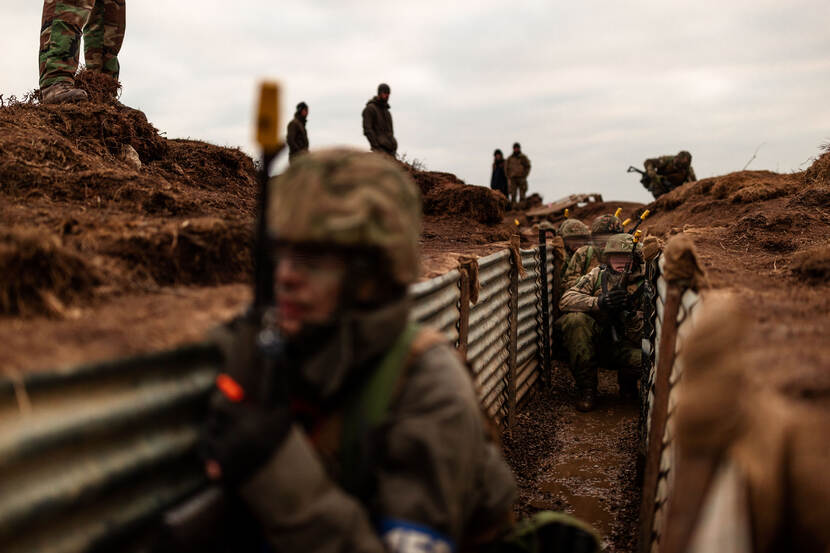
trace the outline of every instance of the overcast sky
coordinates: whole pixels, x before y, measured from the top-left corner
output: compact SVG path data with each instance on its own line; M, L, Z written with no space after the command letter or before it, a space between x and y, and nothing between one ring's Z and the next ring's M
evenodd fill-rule
M399 154L422 161L428 169L453 172L471 184L489 185L492 151L519 141L534 165L528 183L548 201L576 192L600 192L608 199L646 201L651 197L625 169L653 156L689 149L699 178L740 170L761 145L751 168L786 172L804 169L830 136L830 4L827 0L615 1L586 0L581 2L388 0L384 2L340 0L267 1L173 0L166 2L129 0L127 8L127 32L121 55L123 103L142 110L167 137L193 137L222 145L239 146L253 155L252 119L258 80L276 78L285 84L284 122L300 99L310 104L308 131L312 149L345 144L366 148L359 114L379 82L389 82ZM37 50L42 4L35 0L0 0L4 30L0 38L0 93L19 95L37 86Z

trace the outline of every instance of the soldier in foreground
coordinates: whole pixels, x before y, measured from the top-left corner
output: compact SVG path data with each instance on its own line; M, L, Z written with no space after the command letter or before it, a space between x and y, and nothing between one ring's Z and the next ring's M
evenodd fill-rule
M528 189L527 178L531 169L531 164L529 159L526 155L522 153L520 144L517 142L513 144L513 153L507 158L505 170L508 180L510 199L513 204L517 204L517 192L519 201L524 201Z
M377 95L368 101L362 113L363 125L363 132L369 142L371 151L385 153L394 157L397 151L397 142L394 136L393 124L388 101L391 91L389 85L383 83L378 86Z
M620 394L624 397L637 397L636 385L641 365L641 347L643 320L641 301L643 274L635 254L635 240L630 234L616 234L608 240L604 250L606 265L595 267L563 295L559 304L560 310L566 313L556 321L556 326L568 351L570 367L578 390L577 410L589 411L594 408L597 390L598 366L617 369Z
M623 233L624 229L618 217L611 215L601 215L592 222L590 233L590 242L582 246L573 254L564 270L563 279L563 288L568 289L574 286L581 276L588 274L595 267L600 265L602 253L609 238L613 235Z
M289 149L289 162L293 162L295 157L308 151L309 144L306 127L307 118L309 111L308 105L303 101L297 104L295 113L287 128L286 143Z
M267 218L275 266L276 305L269 331L279 337L261 370L275 386L262 385L267 396L275 398L266 406L218 394L203 439L207 473L243 499L271 546L278 551L394 552L484 550L512 530L511 510L516 491L514 480L482 414L471 378L454 350L439 334L408 322L409 304L406 287L418 277L418 243L421 219L418 188L395 163L379 155L332 149L302 156L281 176L273 180ZM598 551L591 529L556 521L545 528L570 545L565 551ZM262 358L243 353L257 348L241 333L227 356L232 360Z
M45 0L42 15L39 56L39 82L42 104L88 101L87 93L75 87L74 78L79 62L81 37L83 36L85 61L87 69L108 75L118 80L120 69L117 57L124 39L126 16L125 0Z
M697 180L695 173L691 165L692 156L688 151L682 150L676 155L667 155L645 160L644 164L645 172L641 172L642 176L641 181L642 185L652 193L655 199L688 182L692 182Z

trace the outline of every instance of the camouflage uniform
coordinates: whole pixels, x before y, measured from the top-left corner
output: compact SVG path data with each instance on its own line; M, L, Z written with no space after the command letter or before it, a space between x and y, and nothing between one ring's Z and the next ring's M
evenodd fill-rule
M688 182L692 182L698 180L691 165L691 154L685 151L681 151L676 155L668 155L645 160L644 165L646 173L641 182L656 198Z
M564 269L562 280L564 289L569 289L575 285L579 278L591 271L595 267L600 266L600 253L594 245L586 245L579 248L570 258L567 265Z
M306 118L298 111L289 124L287 128L286 142L289 148L289 161L293 161L297 155L307 152L309 148L309 144L306 127Z
M528 189L527 178L531 169L531 164L529 158L521 152L517 153L515 152L506 159L505 166L505 172L508 178L509 190L511 202L516 203L517 199L517 190L520 202L524 200Z
M560 275L560 280L564 285L565 275L571 259L574 253L567 245L566 239L571 238L590 238L590 231L588 227L578 219L567 219L560 224L558 232L563 241L563 248L564 252L563 259L563 263Z
M44 0L40 40L39 63L40 84L41 89L62 82L72 85L79 62L81 37L83 34L85 63L88 69L106 74L118 79L120 67L117 57L124 38L126 18L125 0Z
M290 363L303 385L293 392L291 406L314 406L295 410L293 428L271 456L238 490L271 543L279 551L405 552L416 543L426 551L448 551L470 545L482 534L507 530L516 489L514 481L497 444L489 437L470 375L451 345L427 331L417 332L402 352L401 338L411 332L408 297L372 307L345 307L333 323L336 328L298 360ZM280 176L271 181L273 192L267 214L273 238L298 248L318 244L345 249L371 248L382 254L383 269L395 285L406 286L417 278L419 270L420 199L418 189L407 175L382 155L332 149L301 156ZM369 409L378 401L375 380L391 354L396 361L395 392L387 395L388 405L377 423L350 424L352 408ZM358 447L346 447L345 436Z
M617 368L621 391L632 391L640 371L643 324L642 295L643 274L640 268L630 275L627 287L628 295L627 306L620 316L614 317L600 310L598 300L604 290L613 290L621 281L624 273L617 273L603 265L594 268L565 293L560 300L559 309L566 313L556 321L556 327L569 355L570 367L578 388L582 390L596 390L598 365L603 364L608 368ZM619 334L619 342L614 342L612 338L612 326L616 323ZM630 241L630 235L616 235L625 237Z

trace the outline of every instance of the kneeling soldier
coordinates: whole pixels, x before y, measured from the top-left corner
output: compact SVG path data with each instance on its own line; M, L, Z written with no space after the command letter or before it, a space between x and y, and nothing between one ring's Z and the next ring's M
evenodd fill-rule
M638 379L641 363L641 346L643 322L641 300L643 274L634 253L635 243L630 234L616 234L608 240L604 250L606 264L596 267L579 279L575 285L563 294L559 306L565 314L556 321L557 329L568 352L570 365L579 393L577 408L582 411L593 410L597 389L597 370L600 365L618 370L618 379L621 396L636 397Z

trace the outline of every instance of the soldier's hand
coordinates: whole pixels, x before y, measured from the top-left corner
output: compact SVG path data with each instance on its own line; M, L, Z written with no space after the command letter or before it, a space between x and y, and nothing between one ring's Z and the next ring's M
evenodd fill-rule
M264 464L276 449L280 446L287 435L293 421L289 409L282 405L267 408L247 401L234 402L223 395L217 394L213 399L209 416L200 436L200 450L210 477L231 486L242 483Z
M615 289L602 294L598 297L598 306L600 310L608 312L615 312L624 309L627 303L628 298L628 294L626 290Z

